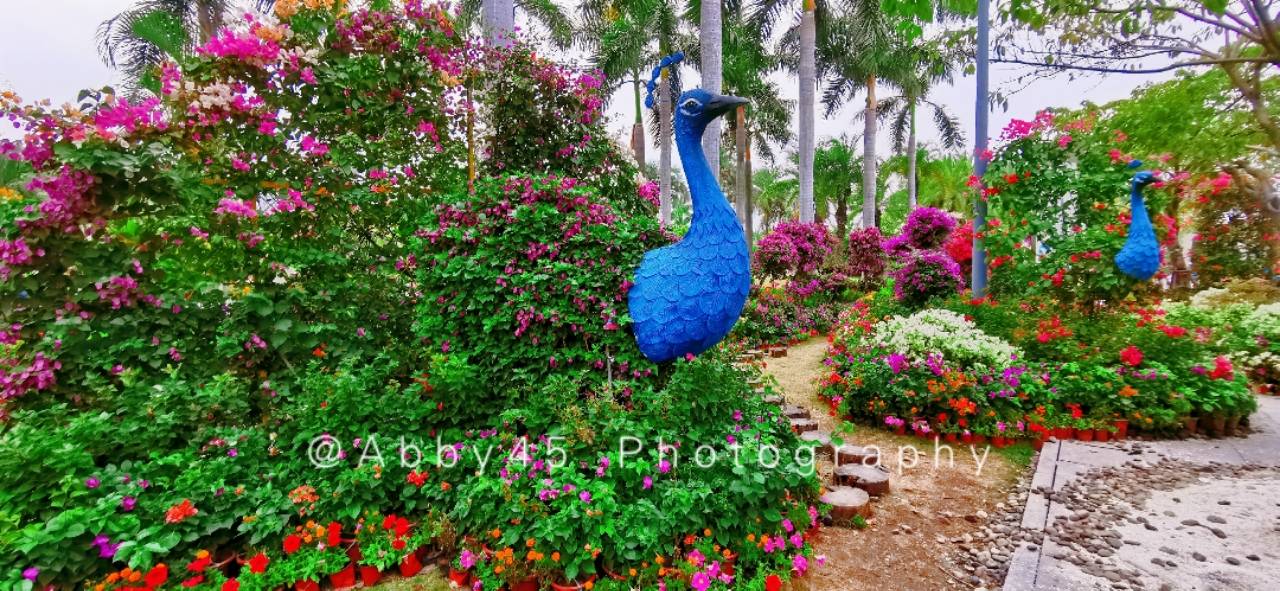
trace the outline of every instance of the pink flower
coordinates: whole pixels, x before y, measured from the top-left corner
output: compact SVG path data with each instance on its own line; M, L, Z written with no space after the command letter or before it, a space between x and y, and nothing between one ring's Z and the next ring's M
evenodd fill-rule
M244 201L228 198L221 199L217 208L215 208L214 213L224 214L247 218L256 218L258 214L254 208L253 202L248 200Z
M643 479L642 490L650 490L653 485L653 477L646 475Z
M793 568L797 573L802 574L808 569L808 561L802 554L798 554L793 557L792 564Z

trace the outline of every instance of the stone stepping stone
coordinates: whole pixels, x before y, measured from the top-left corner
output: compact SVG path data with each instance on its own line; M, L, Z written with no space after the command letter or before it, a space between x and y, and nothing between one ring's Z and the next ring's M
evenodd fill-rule
M802 433L798 436L802 441L817 442L816 450L820 455L830 456L832 452L831 441L829 435L820 431L815 430Z
M864 519L870 518L872 513L870 497L864 490L847 487L837 487L822 495L820 501L831 506L831 516L835 525L850 525L855 516L860 516Z
M869 465L878 463L879 456L877 451L856 445L849 444L845 444L835 448L836 460L838 465Z
M857 464L846 464L836 468L834 472L834 479L837 484L861 489L873 496L880 496L889 493L889 472L880 467Z
M815 431L819 428L817 422L811 419L803 418L799 418L795 419L791 419L790 423L793 430L798 434L802 434L808 432Z
M784 401L783 396L774 394L763 397L766 403L777 405L782 405Z
M795 419L807 419L812 418L810 411L806 408L794 405L787 405L783 407L783 412L788 418Z

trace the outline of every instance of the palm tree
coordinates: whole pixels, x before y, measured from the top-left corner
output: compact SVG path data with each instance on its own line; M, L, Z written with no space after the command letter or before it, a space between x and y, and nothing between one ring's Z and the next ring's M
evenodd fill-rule
M814 188L815 108L817 82L829 65L816 49L824 44L829 32L827 24L833 7L828 0L759 0L751 17L754 27L763 38L769 38L775 25L784 15L791 16L798 7L800 14L799 22L787 31L782 38L780 53L785 56L784 65L798 74L799 98L797 106L798 130L798 170L801 207L800 220L811 221L815 218Z
M881 100L876 107L881 118L890 120L890 130L894 152L905 155L907 160L904 173L909 207L914 208L918 204L917 145L917 109L922 106L930 108L934 126L939 135L942 146L947 149L958 149L964 146L964 135L957 118L949 113L943 105L928 99L929 92L934 83L944 81L949 83L952 79L953 62L940 59L936 61L920 60L917 75L903 80L901 86L902 94Z
M637 163L644 167L644 133L641 85L652 66L676 48L687 44L682 34L681 10L676 0L586 0L578 8L582 26L579 42L591 55L593 63L603 72L607 80L627 80L632 84L635 104L635 115L632 136ZM660 100L656 104L658 113L651 120L660 144L659 182L664 188L663 203L668 203L671 178L670 141L662 141L670 135L670 118L661 116L663 108ZM672 100L670 89L679 82L673 79L660 86L654 98L667 95L667 106Z
M552 0L463 0L459 17L459 22L462 28L468 28L478 21L490 44L499 47L508 47L514 40L515 15L517 8L539 26L546 30L553 45L561 49L569 47L574 40L574 31L570 17Z
M971 211L972 188L967 184L972 173L972 164L967 158L953 153L937 155L932 155L927 148L918 148L916 159L919 196L918 203L908 205L913 208L917 205L935 207L949 211L961 217L966 217ZM884 172L901 175L907 179L910 158L905 154L888 158L881 167ZM905 204L906 190L903 194Z
M696 4L697 16L696 24L699 30L698 52L702 79L701 87L711 93L718 94L722 92L723 70L722 66L723 60L722 46L723 40L722 9L737 13L740 0L731 0L727 3L692 0L690 4L691 17ZM720 161L721 123L718 117L708 125L702 141L704 154L708 163L715 163ZM712 166L713 174L718 176L720 167Z
M725 58L723 62L724 92L748 99L749 103L738 116L729 117L729 137L733 138L737 169L734 176L737 209L750 243L753 232L753 206L751 198L752 149L771 163L774 159L773 145L784 145L791 141L790 120L791 103L781 98L781 89L767 78L782 67L782 59L766 47L766 41L743 15L739 4L737 12L727 12L723 21Z
M899 31L899 22L881 10L880 0L851 0L849 10L830 22L828 34L819 46L820 60L831 64L823 101L829 116L862 90L866 93L863 140L863 196L862 227L873 227L876 222L877 202L876 179L877 103L876 94L878 82L899 87L913 75L915 58Z
M798 194L798 181L793 177L775 168L770 167L755 172L753 176L753 192L754 198L762 214L763 228L762 234L766 234L780 221L793 218Z
M861 181L861 174L852 141L844 136L837 139L827 139L816 149L814 159L814 180L817 198L821 203L817 204L817 209L826 210L831 202L835 203L836 232L841 241L847 237L848 204L853 196L855 184Z
M190 49L206 42L223 26L226 17L233 4L232 0L139 0L133 6L100 24L96 33L99 54L106 66L121 70L131 85L136 85L171 52ZM256 0L255 4L261 11L274 5L274 0Z

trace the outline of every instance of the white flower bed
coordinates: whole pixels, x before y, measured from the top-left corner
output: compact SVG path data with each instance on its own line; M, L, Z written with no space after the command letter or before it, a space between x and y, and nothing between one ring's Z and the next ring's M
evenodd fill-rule
M940 355L949 362L967 367L981 366L989 369L1008 366L1015 358L1022 356L1020 350L1002 339L986 334L962 316L952 311L940 309L928 309L916 313L909 317L896 316L876 326L875 334L869 339L869 344L902 354L914 362L926 360L930 355Z

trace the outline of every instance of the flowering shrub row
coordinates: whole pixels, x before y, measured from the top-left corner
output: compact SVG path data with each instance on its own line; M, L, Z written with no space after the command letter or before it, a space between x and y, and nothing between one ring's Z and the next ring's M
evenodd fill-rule
M786 459L805 446L747 388L743 375L713 355L658 372L640 358L627 331L626 279L646 248L666 243L625 159L617 156L600 121L601 80L534 57L525 49L493 50L468 42L445 7L412 0L393 10L345 9L328 0L277 3L278 19L250 20L156 70L155 96L136 101L110 96L84 110L50 110L3 97L3 112L25 135L0 144L6 172L0 241L0 291L11 304L0 313L0 483L7 517L0 521L0 587L71 587L88 582L132 588L224 587L206 562L236 553L250 561L234 585L268 590L334 569L327 523L356 534L371 556L389 563L418 544L465 550L467 537L507 553L486 558L481 584L492 590L516 550L546 556L521 565L547 578L585 579L609 566L638 584L684 580L748 587L806 570L813 551L802 534L816 521L816 480L790 459L767 469L690 469L692 450L705 443L724 460L735 445L752 455L771 445ZM651 567L693 555L680 541L690 536L736 556L737 574L726 580L712 559L668 572ZM375 513L400 515L419 528L366 531ZM617 454L621 434L641 437L648 447L625 464ZM680 447L683 465L655 456L659 440ZM425 524L430 516L465 540L460 548ZM472 151L479 157L474 184L465 166ZM552 453L566 464L553 471L546 460Z

